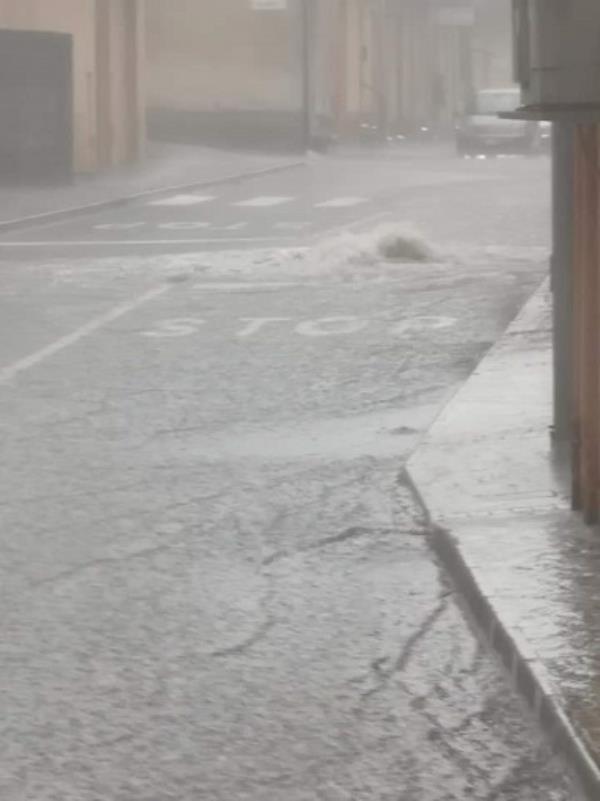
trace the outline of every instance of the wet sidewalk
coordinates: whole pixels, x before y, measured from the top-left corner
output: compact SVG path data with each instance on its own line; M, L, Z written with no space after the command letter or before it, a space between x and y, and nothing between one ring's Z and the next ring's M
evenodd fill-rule
M552 359L550 297L547 285L541 288L438 419L409 463L409 470L431 516L433 545L455 580L470 609L547 731L571 762L592 798L600 798L600 537L597 530L586 527L579 516L571 512L564 467L551 446Z
M211 184L268 171L273 171L302 164L302 157L297 155L270 155L218 150L206 147L150 143L145 160L138 165L106 171L97 175L77 176L69 184L40 186L0 186L0 226L19 222L42 215L61 213L96 205L116 203L141 194Z

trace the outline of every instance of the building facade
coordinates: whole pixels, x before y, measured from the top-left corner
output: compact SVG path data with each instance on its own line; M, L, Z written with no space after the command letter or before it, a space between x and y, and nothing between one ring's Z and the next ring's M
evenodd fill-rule
M503 88L513 85L515 81L512 42L512 7L509 0L476 0L474 7L473 68L475 85L479 88Z
M0 69L0 101L5 111L0 122L0 175L13 166L14 178L33 178L71 172L94 172L104 167L131 162L142 154L145 140L144 89L144 10L142 0L0 0L0 37L4 59Z
M501 3L493 5L496 0L332 0L338 16L336 27L337 34L338 72L336 102L336 129L340 136L355 136L362 131L372 131L379 139L430 132L446 134L452 131L456 117L463 112L476 88L512 84L510 5Z
M220 145L239 145L255 147L298 145L302 142L305 110L306 55L304 43L306 21L304 1L294 0L278 3L263 3L250 0L221 0L209 3L196 0L147 0L148 116L151 134L157 138L180 139Z
M478 20L475 7L493 0L275 0L222 0L218 3L199 3L195 0L147 0L148 98L150 131L155 137L247 146L304 145L308 125L312 143L349 139L380 139L398 134L411 135L423 129L451 130L455 115L464 109L475 82L476 63L485 61L483 54L476 60L475 45ZM481 15L480 49L492 50L485 64L494 64L494 44L488 45L485 14ZM504 58L508 60L509 38L504 43ZM506 6L506 25L510 19Z

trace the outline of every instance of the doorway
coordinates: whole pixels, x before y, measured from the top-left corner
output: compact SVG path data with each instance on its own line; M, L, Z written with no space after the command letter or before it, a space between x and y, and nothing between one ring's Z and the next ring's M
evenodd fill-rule
M66 34L43 32L0 30L0 183L36 183L65 180L72 174L73 157L72 37Z

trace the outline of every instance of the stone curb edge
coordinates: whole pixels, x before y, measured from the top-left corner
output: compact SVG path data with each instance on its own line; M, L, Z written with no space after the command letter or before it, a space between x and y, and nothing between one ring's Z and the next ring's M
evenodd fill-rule
M408 470L406 476L407 482L424 511L424 519L430 546L456 588L462 602L475 625L487 643L497 655L508 672L515 688L525 700L544 734L549 740L551 747L564 758L591 801L597 801L600 797L600 769L583 741L569 720L560 701L546 676L544 667L532 653L518 627L505 625L490 598L485 595L478 583L476 575L466 562L457 540L448 529L439 526L432 520L424 496Z
M450 575L487 642L497 654L508 671L518 692L524 697L544 733L549 739L552 746L568 761L591 801L600 798L600 771L584 743L568 719L561 704L546 679L543 668L536 659L527 654L527 646L521 640L520 632L505 625L499 616L491 600L483 594L472 571L465 562L458 543L448 530L433 527L430 540L434 551Z
M29 216L0 222L0 233L8 232L45 224L76 218L97 212L129 205L138 202L168 195L174 193L181 193L224 184L244 181L306 166L307 162L303 159L257 170L228 175L213 179L204 180L183 184L160 187L134 194L121 196L107 200Z

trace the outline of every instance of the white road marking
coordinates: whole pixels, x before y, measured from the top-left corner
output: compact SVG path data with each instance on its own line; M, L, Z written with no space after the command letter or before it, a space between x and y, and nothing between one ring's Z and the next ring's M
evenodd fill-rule
M243 326L231 334L240 339L247 339L260 333L275 325L283 326L280 330L288 334L294 334L311 338L337 337L354 335L379 323L380 333L386 332L391 336L400 336L409 332L431 332L452 327L459 321L454 318L429 316L417 317L397 322L390 325L384 324L382 331L381 321L349 315L304 320L297 323L294 317L243 317L235 318ZM188 337L198 334L207 321L202 318L185 317L164 319L156 322L154 327L139 334L142 336L156 338L169 338ZM242 284L238 283L211 284L207 282L193 287L201 290L212 289L218 291L238 291L248 288L260 288L288 286L284 282Z
M94 318L71 333L57 340L37 351L0 370L0 384L7 383L19 375L94 333L100 329L168 292L173 287L169 285L161 285L146 292L130 301L118 305L106 313Z
M149 206L169 207L176 206L192 206L206 203L216 200L215 196L211 196L188 194L181 194L152 201L147 204Z
M155 330L142 332L142 335L149 338L169 338L189 336L198 332L199 328L206 324L205 319L195 318L174 318L161 321Z
M316 204L315 203L315 208L348 208L363 204L368 202L367 198L359 197L340 197Z
M60 240L38 241L0 241L0 248L33 248L63 246L67 247L98 246L135 246L192 245L227 243L238 243L271 242L276 243L289 242L289 238L281 237L270 237L241 237L231 238L227 237L187 239L161 239L139 240L89 240L67 241Z
M157 226L159 229L179 231L190 231L210 228L213 224L209 222L187 221L172 222L162 223Z
M369 321L352 316L336 316L315 320L311 320L300 323L295 329L298 334L310 337L321 337L338 335L346 335L356 333L363 330L369 326Z
M286 222L284 221L275 223L273 227L278 230L300 231L310 227L312 223L308 222Z
M247 229L250 222L242 221L221 226L207 221L172 221L153 224L142 221L126 223L106 223L94 225L92 229L102 231L125 231L151 227L156 230L189 231L210 229L214 231L233 232ZM307 222L279 222L272 225L275 230L299 231L310 227L311 223Z
M242 230L248 227L249 223L247 222L237 222L239 223L234 223L230 225L226 225L219 228L219 230L226 231L233 231Z
M244 229L250 224L247 222L238 222L233 224L221 226L205 221L172 221L168 222L152 224L153 228L158 230L189 231L205 229L211 228L216 231L236 231ZM94 230L109 230L120 231L133 230L145 227L149 227L151 223L143 222L119 223L106 223L93 226Z
M266 318L240 318L240 322L245 322L248 324L236 334L240 338L247 338L257 333L270 323L289 322L293 318L285 317L268 317Z
M393 212L386 211L366 216L352 222L339 225L318 232L313 236L311 241L317 241L324 237L330 237L339 233L343 233L349 231L360 231L368 226L385 219L389 219L393 217Z
M246 207L263 208L281 205L291 202L294 198L287 196L259 196L235 203L234 205L240 207Z
M93 226L95 230L131 230L147 226L147 222L132 222L130 223L110 223L98 224Z
M456 318L441 316L422 316L406 320L395 325L390 331L391 334L401 336L408 332L423 331L431 331L454 327L459 322Z
M216 291L237 292L247 290L271 289L310 286L320 286L321 284L315 282L301 281L262 281L260 282L201 282L194 285L193 289L201 291L211 290Z

